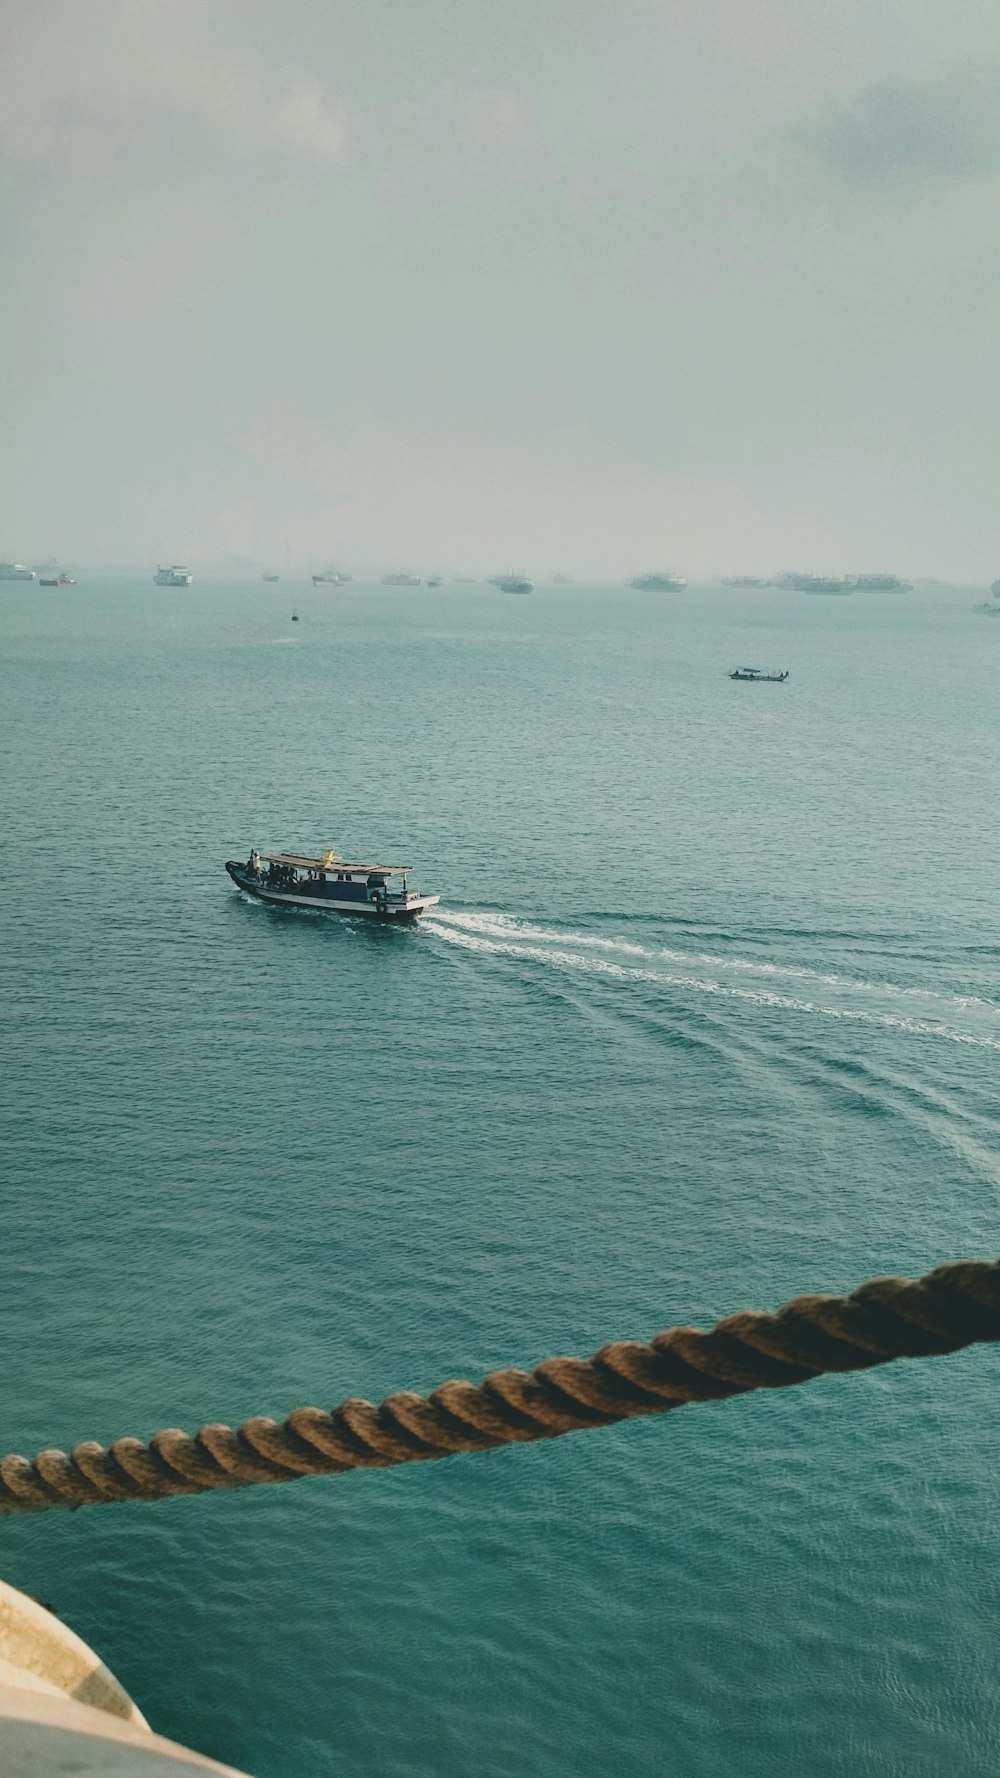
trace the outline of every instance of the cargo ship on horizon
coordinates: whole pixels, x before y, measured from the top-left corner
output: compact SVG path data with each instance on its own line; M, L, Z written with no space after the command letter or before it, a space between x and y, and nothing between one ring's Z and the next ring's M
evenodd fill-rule
M522 573L512 571L508 573L491 577L489 584L506 593L515 594L528 594L534 590L534 582Z
M649 573L632 579L629 584L633 590L654 591L665 591L684 590L688 584L686 579L677 575L660 573Z
M854 589L854 581L848 578L840 578L792 572L779 575L774 584L783 589L800 591L812 594L850 594Z
M854 590L862 592L893 593L905 593L913 590L913 583L898 576L881 574L864 574L852 577Z

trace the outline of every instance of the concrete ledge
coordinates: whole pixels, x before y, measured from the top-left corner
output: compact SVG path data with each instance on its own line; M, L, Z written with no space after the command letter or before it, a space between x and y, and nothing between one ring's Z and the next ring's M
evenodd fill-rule
M0 1581L0 1778L159 1778L192 1778L196 1772L220 1774L227 1778L246 1776L153 1734L138 1708L90 1647L47 1609Z
M18 1687L0 1686L0 1770L5 1778L195 1778L198 1773L219 1775L223 1778L247 1778L233 1768L219 1764L153 1734L146 1727L111 1716L60 1695L52 1697Z
M100 1711L148 1729L145 1719L123 1688L88 1645L50 1611L8 1585L0 1581L0 1659L7 1667L3 1683L30 1685L33 1679L43 1681L45 1686ZM24 1678L10 1680L11 1670Z

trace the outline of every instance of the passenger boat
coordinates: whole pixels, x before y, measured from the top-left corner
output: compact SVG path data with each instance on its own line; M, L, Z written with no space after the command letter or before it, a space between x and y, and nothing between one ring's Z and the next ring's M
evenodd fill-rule
M731 680L750 682L768 682L783 683L789 676L788 669L777 672L768 672L758 668L750 667L742 667L732 670L728 675Z
M246 861L228 860L225 868L237 888L270 904L386 920L411 920L439 901L439 895L421 895L408 889L408 866L349 863L331 851L318 858L287 854L261 854L254 848ZM393 879L399 878L401 886L393 888Z

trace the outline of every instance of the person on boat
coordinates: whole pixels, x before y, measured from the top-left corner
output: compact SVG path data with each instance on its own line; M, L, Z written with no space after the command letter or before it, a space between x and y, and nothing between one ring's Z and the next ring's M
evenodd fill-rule
M260 868L261 864L261 858L258 850L252 849L250 856L248 867L249 874L255 879L259 879L261 872Z

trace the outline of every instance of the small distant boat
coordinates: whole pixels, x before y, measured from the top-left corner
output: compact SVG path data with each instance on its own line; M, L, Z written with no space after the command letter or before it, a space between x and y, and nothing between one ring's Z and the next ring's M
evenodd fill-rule
M443 583L443 578L439 576L435 576L425 580L425 586L428 588L439 588Z
M267 583L278 583L281 577L276 573L266 573L262 575L262 580Z
M534 588L534 582L522 573L512 571L506 574L491 577L489 584L501 591L510 594L530 594Z
M269 904L387 920L412 920L439 901L439 895L422 895L408 890L408 867L349 863L330 850L319 858L285 854L261 854L254 848L247 861L229 860L224 867L237 888ZM397 889L391 885L397 877L402 883Z
M684 590L688 584L687 580L682 577L670 574L650 573L635 578L629 583L632 589L646 591L667 591Z
M741 667L730 671L728 676L731 680L747 682L764 682L783 683L789 676L788 670L777 671L768 671L753 667Z
M760 589L767 588L772 584L770 580L743 575L722 577L720 584L727 587L749 589Z
M168 567L159 566L154 576L154 583L161 586L178 587L191 585L193 577L190 571L183 565L176 564Z
M382 585L389 586L419 587L421 583L420 577L405 573L384 575Z
M299 617L297 613L292 613L291 621L296 623L299 622Z
M34 581L36 577L35 570L23 564L12 562L0 562L0 580Z
M312 582L314 586L341 586L347 584L352 580L352 576L330 569L321 573L312 575Z

